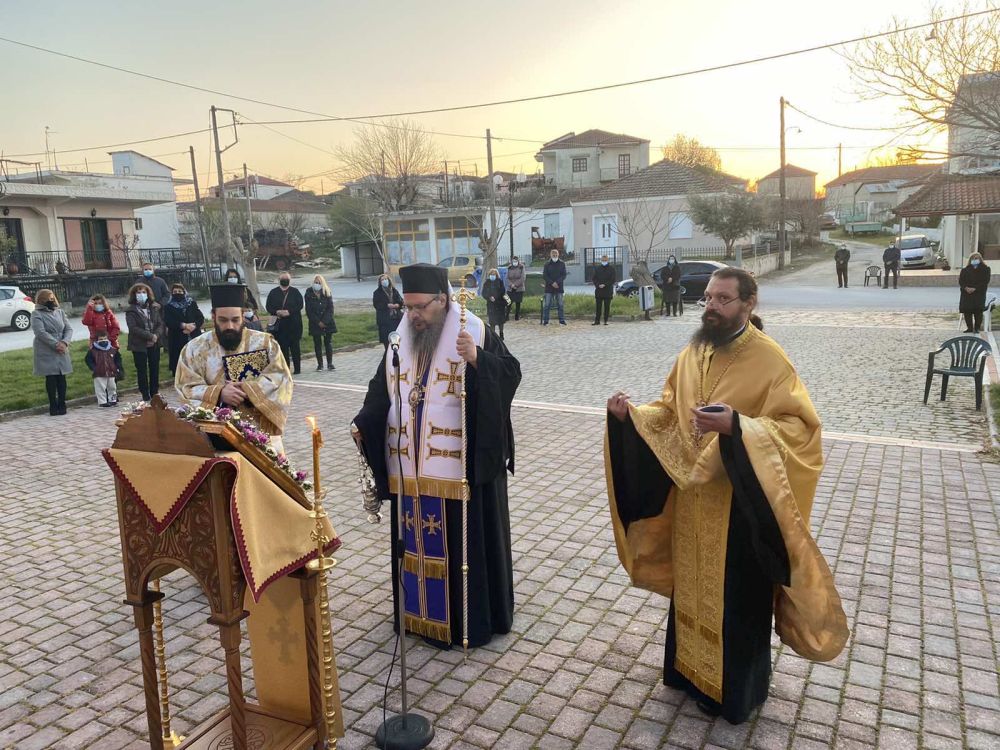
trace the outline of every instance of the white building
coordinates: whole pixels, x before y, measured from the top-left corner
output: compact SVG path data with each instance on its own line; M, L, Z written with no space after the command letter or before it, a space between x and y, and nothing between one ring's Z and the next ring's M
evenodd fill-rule
M534 158L542 164L546 184L560 189L597 187L605 183L620 179L647 167L649 163L649 140L592 128L580 134L568 133L543 145Z
M791 164L785 164L785 192L787 200L814 200L816 192L815 185L817 173ZM757 194L763 196L780 196L780 176L781 172L780 168L758 180Z
M246 198L247 188L249 182L250 199L271 200L295 190L294 186L265 176L250 174L246 181L241 177L235 177L224 183L227 198ZM218 198L220 193L217 185L210 189L211 196Z
M863 168L845 173L826 184L825 208L835 213L840 221L889 221L893 211L911 192L909 183L940 171L940 164L908 164Z
M179 228L176 201L136 209L134 215L136 222L136 235L139 242L138 247L145 249L179 249ZM145 155L131 151L111 152L114 174L127 177L132 176L151 177L172 180L173 168Z

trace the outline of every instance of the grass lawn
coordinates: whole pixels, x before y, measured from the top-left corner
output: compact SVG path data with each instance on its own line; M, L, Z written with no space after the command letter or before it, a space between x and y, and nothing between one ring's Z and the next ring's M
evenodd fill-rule
M995 383L990 385L989 392L989 398L997 428L1000 430L1000 384Z

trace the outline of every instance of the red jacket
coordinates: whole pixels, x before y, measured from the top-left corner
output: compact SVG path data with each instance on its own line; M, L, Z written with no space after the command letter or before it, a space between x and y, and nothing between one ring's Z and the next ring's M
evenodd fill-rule
M121 330L121 328L113 312L107 307L104 312L100 313L96 312L92 303L88 303L83 314L82 322L89 330L89 334L90 344L93 344L97 337L96 333L98 329L102 328L106 329L110 341L115 349L119 348L118 340Z

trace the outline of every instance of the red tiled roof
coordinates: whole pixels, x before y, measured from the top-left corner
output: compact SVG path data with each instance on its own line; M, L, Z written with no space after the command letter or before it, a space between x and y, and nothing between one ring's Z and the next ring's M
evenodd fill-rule
M745 190L747 180L720 172L692 168L670 160L663 160L601 188L594 193L578 199L574 202L601 202L642 198L652 198L668 196L682 196L692 193L721 193L734 189Z
M826 188L842 186L858 182L867 183L887 182L895 180L910 180L941 170L941 164L909 164L866 168L850 171L827 183Z
M617 134L598 129L591 129L579 134L570 133L548 142L541 147L540 151L556 149L618 145L627 145L649 143L648 139L644 139L624 134Z
M785 174L786 178L791 177L815 177L818 173L797 166L792 164L785 164ZM776 179L780 178L780 168L767 175L758 180L762 181L773 178Z
M1000 174L972 175L948 175L942 174L931 178L926 185L900 204L893 212L900 216L914 216L989 213L1000 212Z
M286 183L265 176L250 174L249 179L250 183L267 186L286 187L294 187ZM241 187L245 184L243 178L239 177L230 180L224 183L225 187Z

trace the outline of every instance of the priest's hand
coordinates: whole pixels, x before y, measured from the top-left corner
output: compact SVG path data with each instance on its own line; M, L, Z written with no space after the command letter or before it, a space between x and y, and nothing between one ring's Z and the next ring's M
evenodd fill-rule
M239 407L244 403L247 397L244 391L241 389L239 384L230 382L224 385L221 394L221 399L223 403L230 407Z
M477 363L478 352L477 347L470 333L466 331L461 331L458 336L456 344L457 353L470 365L475 367Z
M628 414L628 409L630 396L622 391L617 391L607 402L607 410L620 421L623 422Z
M695 427L703 434L714 432L723 435L730 435L732 431L733 410L729 405L717 403L709 405L715 407L721 407L722 410L707 412L695 407L691 411Z

